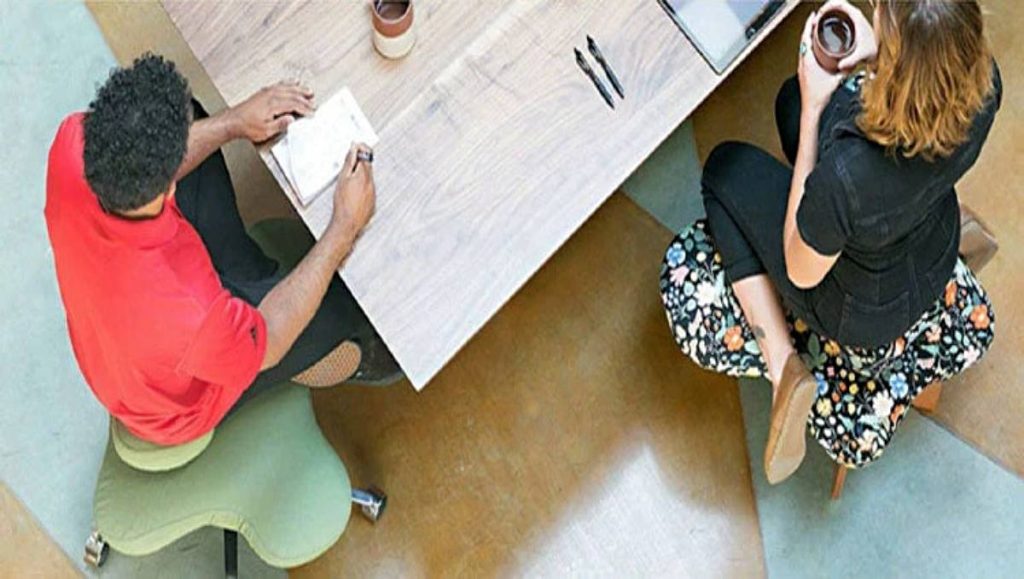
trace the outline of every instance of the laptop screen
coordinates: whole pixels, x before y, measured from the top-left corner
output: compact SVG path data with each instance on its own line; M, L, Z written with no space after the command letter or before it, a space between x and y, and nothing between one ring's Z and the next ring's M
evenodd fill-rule
M785 4L785 0L656 0L714 69L719 74L723 73L760 31Z

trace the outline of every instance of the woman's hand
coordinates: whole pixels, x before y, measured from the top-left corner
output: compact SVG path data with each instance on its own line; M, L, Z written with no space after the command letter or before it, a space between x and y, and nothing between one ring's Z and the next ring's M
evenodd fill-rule
M315 108L312 91L296 82L280 82L260 90L243 102L229 110L233 136L237 138L245 138L255 143L263 142L282 132L299 116L313 115Z
M802 111L806 114L811 114L819 116L840 84L843 78L841 74L833 74L823 69L814 56L812 48L812 32L818 21L818 12L814 12L809 16L803 32L798 67L798 75L802 104Z
M819 10L819 14L832 9L837 9L846 13L854 23L856 44L854 52L839 62L839 69L845 72L849 72L862 62L873 62L878 55L878 44L873 25L863 12L845 0L830 0Z

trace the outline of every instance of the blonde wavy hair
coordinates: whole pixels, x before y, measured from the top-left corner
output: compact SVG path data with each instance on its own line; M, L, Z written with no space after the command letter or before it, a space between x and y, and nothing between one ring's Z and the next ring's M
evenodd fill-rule
M868 138L884 146L892 153L899 151L906 157L922 156L930 161L937 157L948 157L966 140L975 115L983 108L993 88L993 68L991 52L983 30L983 14L977 0L876 0L879 52L872 69L873 78L865 83L862 93L863 110L856 123Z

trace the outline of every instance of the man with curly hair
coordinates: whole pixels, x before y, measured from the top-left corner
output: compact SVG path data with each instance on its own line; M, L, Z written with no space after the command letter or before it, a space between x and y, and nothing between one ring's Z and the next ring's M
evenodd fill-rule
M263 142L286 130L297 117L314 114L313 92L297 83L282 82L263 89L238 105L211 117L192 98L188 84L170 61L147 53L128 67L113 71L86 112L70 114L60 125L49 153L45 215L72 346L83 375L100 402L135 435L163 446L184 443L209 433L232 409L274 384L293 379L311 386L325 386L346 379L367 384L396 381L401 372L336 273L372 214L376 197L371 164L356 159L369 153L362 144L352 147L335 191L333 214L324 234L295 269L285 275L247 235L237 209L235 194L220 148L234 138Z

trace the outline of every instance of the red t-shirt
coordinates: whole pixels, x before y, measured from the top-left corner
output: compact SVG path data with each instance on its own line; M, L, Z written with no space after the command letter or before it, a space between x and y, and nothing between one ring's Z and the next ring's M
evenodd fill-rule
M266 325L257 309L230 294L223 287L200 237L170 197L158 217L142 220L121 219L103 211L84 176L84 114L69 115L60 126L49 153L45 215L72 346L83 376L101 403L135 435L158 444L180 444L210 432L251 383L260 369L266 346Z

